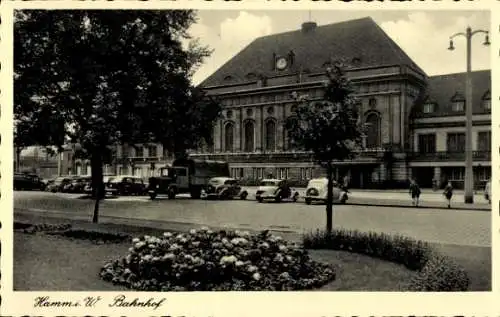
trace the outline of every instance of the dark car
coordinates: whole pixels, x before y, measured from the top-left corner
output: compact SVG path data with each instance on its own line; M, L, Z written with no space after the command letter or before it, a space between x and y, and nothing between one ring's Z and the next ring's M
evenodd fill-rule
M113 195L142 195L146 194L146 188L142 178L135 176L116 176L106 184L106 193Z
M84 193L89 194L89 195L92 194L92 179L90 176L87 181L85 183L84 189ZM107 183L108 183L116 177L117 176L111 175L106 175L104 176L103 177L103 183L106 187Z
M58 177L49 181L46 187L46 191L49 191L54 193L58 192L62 192L65 186L69 184L72 180L72 178L70 177Z
M215 177L210 179L206 188L202 191L201 198L206 199L231 199L235 197L245 200L248 195L247 191L242 189L237 179L225 177Z
M77 177L72 179L69 183L65 185L62 191L68 193L84 193L85 186L87 185L90 180L90 177Z
M14 173L14 185L13 183L14 190L44 190L45 186L45 185L41 178L38 176L34 174L22 173Z

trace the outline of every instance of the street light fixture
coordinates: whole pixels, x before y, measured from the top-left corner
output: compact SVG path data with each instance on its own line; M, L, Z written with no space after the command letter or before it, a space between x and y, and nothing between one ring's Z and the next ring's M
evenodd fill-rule
M453 39L459 36L464 36L466 39L467 56L466 91L466 103L465 107L466 113L466 142L465 146L466 148L465 163L466 167L465 172L465 180L464 185L465 193L464 197L465 203L469 204L473 203L473 182L474 184L473 165L472 140L472 118L473 114L472 107L472 93L471 62L471 40L473 36L480 33L485 34L485 40L482 44L486 46L490 45L489 36L489 32L485 30L478 30L472 31L471 27L467 27L466 32L457 33L451 36L448 49L452 51L455 49Z

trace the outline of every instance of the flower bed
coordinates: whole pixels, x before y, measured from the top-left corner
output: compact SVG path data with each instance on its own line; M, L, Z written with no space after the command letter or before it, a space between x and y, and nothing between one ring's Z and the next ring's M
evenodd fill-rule
M357 231L341 230L335 230L330 233L323 231L319 231L304 236L303 243L304 247L311 249L326 249L347 251L362 254L381 259L401 264L411 270L419 272L418 276L410 282L409 290L414 291L467 291L470 283L469 278L465 270L449 258L437 253L428 243L401 236L395 236L370 232L366 233Z
M318 288L335 279L335 271L333 267L312 261L305 249L264 231L258 234L236 231L223 231L214 232L204 227L201 231L192 230L187 234L174 234L167 232L161 237L144 236L143 238L135 238L128 254L124 258L106 263L99 274L102 279L136 290L153 291L233 291L296 290Z

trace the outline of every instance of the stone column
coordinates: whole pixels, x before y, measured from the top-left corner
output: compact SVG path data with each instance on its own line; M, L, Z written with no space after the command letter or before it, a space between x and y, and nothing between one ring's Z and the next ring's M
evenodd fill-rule
M217 153L221 152L222 148L221 149L222 143L222 132L221 130L222 120L217 120L219 121L215 124L214 131L214 152Z
M434 179L438 181L438 186L442 185L441 184L441 167L434 167Z

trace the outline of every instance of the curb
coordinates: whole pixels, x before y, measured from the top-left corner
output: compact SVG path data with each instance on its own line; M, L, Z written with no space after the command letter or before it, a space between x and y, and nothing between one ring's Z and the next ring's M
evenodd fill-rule
M440 206L432 206L420 205L417 207L408 205L390 204L380 204L358 203L349 203L349 202L345 205L361 206L384 207L392 208L396 208L421 209L432 209L445 210L468 211L472 211L491 212L491 208L486 208L478 207L474 208L460 207L453 207L449 208Z

